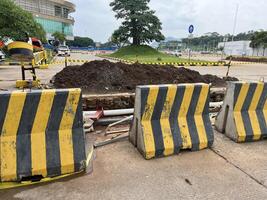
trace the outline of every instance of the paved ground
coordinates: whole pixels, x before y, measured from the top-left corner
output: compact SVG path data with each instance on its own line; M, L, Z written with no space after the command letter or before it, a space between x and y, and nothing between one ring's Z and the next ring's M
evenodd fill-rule
M229 73L229 76L237 77L238 78L241 80L246 81L257 81L263 78L266 80L267 80L267 64L243 64L245 65L241 65L231 66ZM225 76L227 71L227 67L192 67L190 68L198 71L202 74L206 74L207 73L212 74L223 77L224 76Z
M233 142L220 133L215 132L215 142L213 148L197 152L193 152L185 151L178 155L165 158L146 161L139 153L128 141L121 142L100 148L96 150L96 159L94 162L94 171L92 174L66 179L52 183L23 188L13 189L5 191L0 191L0 200L13 199L32 200L39 199L43 200L58 199L70 200L99 199L99 200L106 199L116 200L121 199L144 199L148 200L175 199L198 199L202 200L213 199L256 199L263 200L267 199L267 141L243 144L237 144ZM244 65L240 66L232 67L230 75L235 76L244 80L258 80L261 76L267 78L267 65ZM15 79L21 74L19 70L15 72L15 68L5 67L0 67L0 80ZM202 73L210 73L222 76L226 73L226 68L222 67L193 67ZM49 80L57 71L61 70L63 66L55 66L47 70L40 71L43 80ZM0 81L0 88L12 87L13 81Z
M15 90L15 81L21 79L21 70L20 66L1 66L0 64L0 90L2 89ZM54 64L49 66L49 69L36 69L36 73L38 78L41 80L41 83L46 84L51 80L54 75L63 69L65 65L63 64ZM70 58L74 59L78 59L91 60L102 59L91 54L79 54L73 53ZM26 78L28 79L32 79L30 72L26 72ZM55 59L57 60L55 61L64 61L64 57L59 57ZM71 64L81 64L79 63L68 63Z

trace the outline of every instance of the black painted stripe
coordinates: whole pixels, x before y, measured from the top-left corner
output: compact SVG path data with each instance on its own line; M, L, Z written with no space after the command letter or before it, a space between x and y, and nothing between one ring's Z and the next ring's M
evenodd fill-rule
M59 175L61 174L61 166L60 156L59 135L59 129L61 121L64 111L66 103L68 96L68 92L66 91L56 91L56 92L50 114L46 131L46 146L47 168L47 173L49 177Z
M159 157L165 155L163 154L165 149L163 140L163 136L160 121L161 115L163 110L166 99L167 94L168 90L168 87L164 86L159 86L159 89L153 113L151 119L152 131L153 131L155 146L155 157Z
M192 95L190 105L187 114L187 122L190 136L192 145L192 151L196 151L199 150L199 138L197 128L195 122L195 118L194 120L195 113L199 98L202 87L203 86L197 85L196 86L195 84L193 93Z
M267 84L264 84L264 86L263 91L258 104L257 107L256 112L258 119L261 131L261 137L266 137L267 135L267 127L265 119L263 112L264 106L267 99Z
M212 126L209 115L209 109L210 97L209 99L210 95L210 89L209 91L206 98L206 102L202 115L203 122L205 127L206 134L208 142L208 147L211 147L213 145L214 139L214 135Z
M12 56L17 56L17 55L21 57L26 56L28 57L26 58L33 58L33 51L29 49L23 48L14 48L9 50L9 54Z
M74 121L72 129L72 138L73 144L74 162L75 172L77 172L81 170L83 166L81 162L86 160L85 143L85 136L83 128L83 120L82 99L82 95L80 95L80 97L78 105L76 112Z
M257 85L256 83L250 83L249 86L248 92L245 99L244 103L241 110L242 119L244 124L246 135L246 141L253 141L253 135L254 135L250 119L248 111L252 101Z
M140 93L141 97L141 119L143 115L144 114L147 102L147 100L149 93L149 87L141 87L139 88L141 91L141 95Z
M41 95L41 93L39 92L35 92L33 93L27 93L22 113L21 118L19 124L16 141L17 164L17 176L18 180L21 180L21 178L26 177L30 177L32 174L31 148L31 133L34 121L38 107Z
M238 98L242 87L242 83L237 83L235 84L234 93L234 102L233 103L234 107L232 108L235 108L237 101Z
M183 99L185 91L185 86L177 86L176 96L175 97L170 115L169 121L173 137L174 147L174 153L177 154L179 153L182 146L182 142L181 132L178 123L178 116Z
M10 97L11 94L9 93L0 93L0 135L2 134L3 130L2 130L6 115L7 110L8 108Z

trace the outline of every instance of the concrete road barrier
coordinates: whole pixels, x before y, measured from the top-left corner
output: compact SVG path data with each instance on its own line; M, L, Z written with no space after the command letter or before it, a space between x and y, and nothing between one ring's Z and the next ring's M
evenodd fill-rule
M267 118L267 83L259 82L254 82L250 83L246 82L229 82L223 106L217 117L215 124L217 130L226 134L230 138L236 142L247 142L256 141L261 139L267 136L267 128L266 124Z
M138 149L146 159L151 159L157 157L167 156L179 153L181 149L189 149L195 151L210 147L213 143L214 137L209 115L209 85L205 84L183 84L179 85L167 85L145 86L138 86L136 90L135 109L134 118L130 132L130 140Z
M29 92L15 91L17 92L0 92L0 173L0 182L6 182L10 181L19 182L26 179L54 177L79 172L85 170L86 166L85 141L85 137L83 129L83 122L81 96L81 89L68 89L64 90L40 90Z

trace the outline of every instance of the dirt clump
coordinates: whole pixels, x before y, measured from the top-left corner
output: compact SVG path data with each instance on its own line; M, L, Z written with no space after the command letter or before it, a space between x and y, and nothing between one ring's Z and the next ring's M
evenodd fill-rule
M54 86L57 88L82 88L83 92L98 93L106 93L129 92L134 92L137 85L166 84L191 83L210 83L214 86L219 87L223 87L227 85L225 80L213 75L202 75L196 71L181 67L179 68L172 66L148 65L136 63L130 65L119 62L115 63L105 60L100 61L94 61L78 66L69 66L65 68L54 77ZM231 78L231 80L239 80L235 78Z

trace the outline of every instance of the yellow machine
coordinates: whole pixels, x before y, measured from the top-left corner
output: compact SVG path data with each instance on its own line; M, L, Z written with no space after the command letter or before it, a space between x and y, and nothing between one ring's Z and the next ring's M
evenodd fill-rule
M15 41L7 45L8 49L8 50L12 59L21 62L22 80L17 80L16 82L16 86L17 88L36 87L40 84L40 80L37 79L35 69L37 65L40 69L44 69L48 68L47 60L47 56L45 50L40 51L35 53L33 51L34 49L32 44L25 42L17 41ZM26 80L25 71L30 71L32 75L32 81L28 81Z
M24 42L18 41L16 41L9 44L8 45L8 50L12 58L15 60L23 62L29 62L34 58L33 55L33 48L32 44L31 44Z

